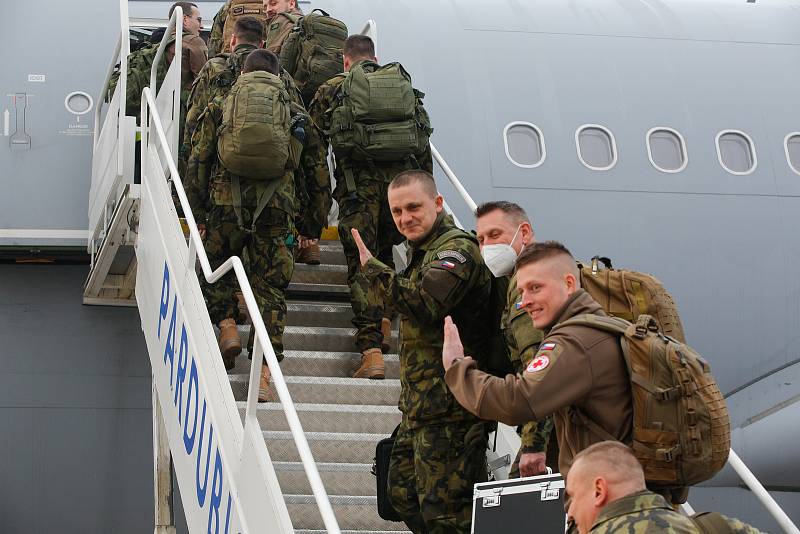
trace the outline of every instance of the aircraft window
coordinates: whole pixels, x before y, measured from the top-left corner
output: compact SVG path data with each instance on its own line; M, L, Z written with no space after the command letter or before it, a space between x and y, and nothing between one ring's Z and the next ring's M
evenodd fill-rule
M518 121L509 123L504 129L503 134L506 156L514 165L525 168L534 168L540 165L544 160L546 154L543 135L540 129L535 125L531 123Z
M785 150L788 163L791 168L795 173L800 174L800 132L794 132L786 136L785 141Z
M719 162L725 170L732 174L741 175L751 174L755 169L757 164L756 155L752 141L749 136L743 132L735 130L726 130L718 133L716 141Z
M648 155L653 166L662 172L673 173L682 171L687 166L687 154L685 142L681 134L673 129L664 127L659 127L649 130L647 136L647 143Z
M579 158L584 165L593 170L607 170L611 168L616 164L617 158L617 153L615 141L613 134L604 126L590 124L581 126L576 132L576 142Z

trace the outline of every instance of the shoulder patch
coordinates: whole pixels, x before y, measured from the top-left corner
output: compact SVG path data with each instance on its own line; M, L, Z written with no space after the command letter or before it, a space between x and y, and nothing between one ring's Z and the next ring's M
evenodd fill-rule
M525 371L529 373L534 373L539 372L543 370L549 366L550 362L550 358L546 355L539 355L530 362Z
M451 258L456 260L460 263L466 263L466 259L463 254L457 251L453 250L445 250L437 253L436 255L439 260L442 260L446 258Z
M551 351L555 349L556 347L556 343L550 342L546 343L543 343L538 350L543 351Z

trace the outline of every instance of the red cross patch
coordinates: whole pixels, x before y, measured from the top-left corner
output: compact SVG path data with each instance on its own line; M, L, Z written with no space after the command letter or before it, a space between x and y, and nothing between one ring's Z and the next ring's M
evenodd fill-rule
M525 371L530 373L542 371L547 368L550 362L550 358L545 355L540 355L530 362Z

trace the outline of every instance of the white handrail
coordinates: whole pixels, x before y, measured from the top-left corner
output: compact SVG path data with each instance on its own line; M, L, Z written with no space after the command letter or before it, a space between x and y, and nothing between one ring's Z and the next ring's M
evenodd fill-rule
M767 509L782 529L788 534L800 534L800 529L796 526L750 470L735 452L733 449L730 449L728 460L728 464L732 467L747 486L755 495Z
M175 45L174 43L175 56L173 60L181 61L181 51L183 24L183 15L181 6L176 6L169 20L163 37L158 48L151 67L150 84L151 90L158 95L157 77L158 67L166 48L166 44L174 29L175 35ZM177 24L178 17L180 16L181 24ZM145 127L144 122L141 127Z
M212 270L194 217L170 150L157 108L150 87L144 89L142 96L142 125L148 124L148 112L152 113L152 124L155 129L157 139L162 149L189 228L191 242L197 254L205 279L210 283L214 283L229 271L234 270L255 332L254 353L251 364L250 381L248 387L248 401L245 416L246 421L256 418L256 403L253 395L257 393L262 362L261 353L266 347L264 353L277 392L302 463L326 529L330 534L341 534L340 529L303 430L266 329L242 263L238 256L232 256L213 272ZM148 128L142 127L143 162L149 135Z
M443 171L453 186L460 195L470 209L471 213L474 214L477 209L477 205L447 163L431 141L430 147L433 158Z
M374 47L376 58L378 54L378 33L376 21L370 18L365 24L360 33L362 35L368 36L372 39Z
M120 96L120 119L125 116L126 112L127 68L128 56L130 52L130 37L128 5L127 0L120 0L120 34L99 95L96 102L94 117L93 148L93 153L97 144L100 133L100 124L103 104L113 72L118 57L120 65L120 74L117 85ZM123 173L123 156L121 152L118 156L118 175Z

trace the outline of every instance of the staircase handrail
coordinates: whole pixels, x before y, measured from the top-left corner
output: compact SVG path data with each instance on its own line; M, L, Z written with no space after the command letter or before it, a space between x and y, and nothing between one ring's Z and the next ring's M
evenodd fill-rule
M96 101L94 117L93 146L93 153L99 138L103 105L115 67L119 57L120 71L117 86L120 92L120 115L125 117L126 109L126 101L125 97L127 82L127 64L130 51L130 35L127 0L120 0L120 34L115 47L110 64L107 69L101 89ZM122 174L122 157L121 154L118 158L118 174Z
M340 529L303 430L284 377L281 370L241 260L238 256L230 256L217 270L212 270L194 217L180 177L172 156L153 95L149 87L144 89L142 96L142 125L148 124L148 112L152 114L150 123L155 129L158 142L161 146L183 211L190 234L189 263L194 264L196 258L200 263L205 279L212 284L233 269L240 286L252 325L256 332L254 343L254 353L252 359L245 416L245 423L257 419L257 400L263 349L278 396L302 463L326 529L330 534L341 534ZM142 149L147 147L147 129L143 128Z
M167 24L164 35L159 45L151 67L150 80L150 87L152 92L158 94L157 78L158 66L165 52L168 40L174 30L175 36L175 57L181 62L181 52L183 25L183 15L181 6L175 6L172 14ZM176 24L179 19L182 24Z
M728 463L751 491L765 507L782 529L788 534L800 534L800 530L797 527L732 448L729 450ZM453 186L473 213L477 211L477 205L461 182L431 141L430 146L433 157ZM686 507L691 511L691 506Z

